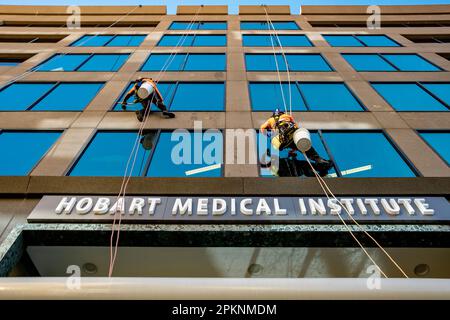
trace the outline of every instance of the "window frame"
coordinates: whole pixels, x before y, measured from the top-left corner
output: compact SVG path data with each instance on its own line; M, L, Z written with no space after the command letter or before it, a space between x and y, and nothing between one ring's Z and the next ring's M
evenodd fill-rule
M33 110L34 107L43 100L51 93L61 84L98 84L102 85L99 90L97 94L104 88L106 82L98 81L68 81L70 82L62 81L25 81L23 82L14 82L9 84L3 88L1 88L0 92L11 86L15 84L53 84L53 86L43 95L24 110L0 110L0 112L47 112L62 112L67 113L71 112L76 113L82 113L89 104L85 106L82 110L77 111L71 110ZM96 97L94 96L91 101ZM1 133L1 128L0 131Z
M184 53L179 53L177 54L178 56L183 55L185 56L182 64L181 65L181 70L167 70L163 72L220 72L227 72L227 54L226 52L220 53L221 52L213 53L212 53L190 52L182 52ZM224 70L185 70L186 65L188 61L188 59L190 55L223 55L225 59L225 66ZM143 68L148 61L151 57L153 55L166 55L170 57L171 53L163 53L157 52L155 53L150 53L146 59L142 64L138 70L138 72L159 72L161 71L157 70L144 71Z
M91 134L88 140L84 143L82 147L75 156L72 160L67 169L64 171L63 176L69 176L94 140L97 134L105 132L108 133L134 133L139 134L139 131L135 129L128 129L124 130L116 129L100 129L96 128ZM155 128L153 129L144 129L143 134L151 132L155 132L155 137L153 142L154 146L151 150L143 167L143 174L136 176L131 176L137 178L154 178L150 176L147 176L155 151L160 139L161 133L166 132L170 133L176 129L167 129ZM224 163L226 146L224 134L224 129L214 129L222 133L222 162L220 170L220 177L224 177L224 173L225 167ZM191 134L195 131L191 129L185 129ZM174 177L177 178L183 178L190 179L190 177ZM202 132L203 133L209 129L203 129ZM103 177L101 176L87 176L90 177ZM121 177L119 176L113 176L116 177ZM1 128L0 131L1 134Z
M192 84L199 83L197 84L219 83L224 85L223 110L218 111L210 110L192 110L172 111L175 112L199 112L197 113L210 112L215 113L222 112L226 112L226 100L227 90L226 81L204 81L200 80L196 81L191 81L180 80L176 81L161 81L162 84L172 84L175 86L171 95L165 100L167 101L166 105L169 111L171 111L171 105L175 97L176 92L180 83L187 83ZM126 85L109 110L109 112L135 112L131 110L122 111L124 110L114 110L123 95L126 94L128 87L135 81L131 81Z
M29 176L33 172L43 159L47 156L51 149L57 145L59 141L65 133L66 129L39 129L41 128L35 129L19 129L15 128L11 129L1 129L0 127L0 135L4 132L8 132L29 133L33 133L37 132L44 133L60 133L59 137L58 137L52 145L44 152L40 158L25 175L21 175L21 177L25 177ZM6 177L8 176L4 176L2 177Z
M437 65L431 62L417 53L341 53L341 55L355 72L360 72L403 72L407 73L418 72L422 73L427 72L443 72L443 69ZM396 70L381 70L377 71L369 70L356 70L352 64L344 57L346 56L359 56L366 55L370 55L377 56ZM402 70L393 63L383 56L387 54L389 55L404 56L408 56L412 55L416 56L438 69L434 71L428 70L415 70L411 71L407 70Z
M373 34L369 35L365 34L332 34L324 33L326 34L321 34L324 39L329 45L330 47L355 48L367 47L370 48L386 48L405 47L399 43L388 36L384 34ZM387 38L391 41L398 45L396 46L370 46L366 45L363 41L358 38L359 35L366 36L383 36ZM328 40L327 41L326 36L334 36L339 37L348 36L352 37L357 41L363 45L361 46L347 46L349 45L343 46L332 46Z
M311 71L297 71L289 70L289 72L333 72L337 71L335 69L323 55L322 53L285 53L286 56L292 55L303 56L319 56L323 59L325 63L325 64L331 69L326 71L322 70L318 71L319 70ZM246 58L247 56L258 55L269 55L273 57L274 53L261 53L245 52L244 54L244 58L245 68L246 72L276 72L276 70L271 70L267 69L261 70L248 70L247 60ZM277 56L282 56L282 53L276 53ZM280 69L280 72L288 72L286 71L281 71Z
M242 26L243 23L257 23L266 24L267 26L267 21L249 20L241 20L239 24L240 30L243 31L263 30L273 30L272 28L252 29L243 29ZM277 23L281 22L282 23L293 23L296 25L297 29L281 29L275 28L276 31L281 31L279 30L286 31L296 31L303 30L295 20L283 20L277 21L279 20L275 21L272 21L273 24Z
M429 89L424 86L424 84L448 84L450 87L450 81L443 82L431 81L399 81L401 82L389 81L384 82L382 81L368 81L370 85L375 92L377 94L396 112L400 113L407 112L413 112L418 113L422 112L429 113L439 113L446 112L450 111L450 105L431 92ZM448 111L424 110L417 111L417 110L413 111L409 110L398 110L387 101L373 86L373 84L415 84L420 88L426 93L443 105Z
M438 134L441 133L445 133L450 134L450 130L448 129L413 129L418 136L440 159L450 167L450 162L448 161L443 157L441 155L425 138L420 134L424 133L429 133L433 134L434 133Z
M307 110L305 111L292 111L295 112L354 112L367 112L369 111L363 103L348 85L343 81L297 81L293 80L295 81L291 81L291 85L295 85L297 88ZM299 86L302 84L343 84L355 100L360 106L362 110L311 110L309 104L305 98L304 94ZM275 84L279 85L279 82L275 81L247 81L248 85L247 84L250 103L251 112L269 112L266 110L253 110L253 103L250 90L250 84L264 83L268 83ZM288 84L288 81L283 81L282 84Z
M195 28L193 27L190 29L172 29L172 26L176 23L185 23L189 25L192 22L190 21L186 21L180 20L178 21L174 20L176 21L172 21L167 30L176 31L198 30L217 31L227 31L228 29L228 21L224 20L225 21L198 21L194 22ZM203 23L215 23L219 24L220 23L224 23L226 27L224 28L226 29L201 29L200 26Z
M72 53L56 53L36 66L30 69L30 71L43 72L118 72L128 60L131 54L130 52L128 53ZM129 56L127 58L117 71L108 71L78 70L84 65L95 55L99 56L114 55L125 55ZM40 66L44 65L46 63L55 57L59 56L57 55L64 55L62 56L73 55L89 55L86 59L77 66L74 70L68 71L58 71L42 70L38 70Z
M330 149L326 140L323 135L323 133L375 133L382 134L386 140L398 154L403 161L415 176L411 178L423 177L423 176L410 159L406 155L401 149L391 136L387 133L386 129L315 129L309 131L312 133L318 133L319 137L330 160L333 161L333 166L336 172L336 177L331 179L341 178L348 179L359 179L357 178L345 178L342 174L340 167ZM265 177L261 175L261 165L259 157L259 144L257 147L258 175L260 177ZM384 177L360 177L360 179L379 179ZM384 179L399 179L394 177ZM277 178L276 176L271 178Z
M108 46L109 43L113 41L116 37L121 36L128 36L132 37L137 36L145 36L142 42L141 43L145 40L145 37L149 35L147 34L84 34L76 40L72 42L69 46L70 47L114 47L138 47L141 45L135 46L128 45L126 46ZM101 46L91 46L87 45L79 46L73 46L84 37L89 36L99 36L97 35L108 36L112 36L110 37L112 38L105 42L105 44Z
M219 33L221 34L190 34L186 36L192 36L192 41L190 45L185 45L184 42L189 38L187 37L184 39L182 45L180 44L177 46L182 47L195 47L206 48L210 47L219 48L226 48L228 44L227 34ZM212 46L210 45L206 46L202 45L202 46L197 45L193 45L197 37L201 37L202 36L223 36L225 40L225 44L220 46L216 45ZM163 41L164 37L171 36L175 36L182 37L186 35L180 34L163 34L161 38L158 41L155 47L160 47L164 48L171 47L175 47L175 45L168 45L162 46L159 44Z

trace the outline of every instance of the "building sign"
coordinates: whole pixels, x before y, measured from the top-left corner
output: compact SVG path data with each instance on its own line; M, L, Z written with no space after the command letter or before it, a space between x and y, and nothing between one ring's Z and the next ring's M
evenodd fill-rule
M115 216L122 215L122 221L130 223L310 223L314 222L323 223L340 223L339 215L346 220L351 220L348 214L336 200L329 200L323 197L169 197L147 196L127 196L123 198L112 196L44 196L28 217L28 222L84 222L107 223L112 221ZM385 223L400 223L405 222L434 223L450 221L450 204L444 197L343 197L338 199L347 209L354 219L364 222Z

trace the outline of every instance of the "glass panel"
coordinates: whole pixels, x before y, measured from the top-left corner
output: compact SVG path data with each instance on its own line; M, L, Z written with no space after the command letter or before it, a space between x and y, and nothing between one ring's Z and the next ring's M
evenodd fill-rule
M160 71L163 67L166 68L166 71L181 71L186 58L187 54L179 54L175 55L165 54L151 54L150 56L142 67L140 71Z
M201 30L226 30L227 28L227 23L225 22L200 22L199 25L198 29Z
M383 54L383 57L395 65L401 71L439 71L441 70L421 57L415 54Z
M5 176L19 176L28 175L34 167L60 136L60 132L22 132L4 131L0 133L0 150L2 150L2 155L0 158L0 175Z
M241 22L241 30L273 30L271 25L269 29L267 22L263 21L260 22L256 21L244 21L246 22ZM296 23L292 21L285 22L283 21L280 21L276 22L272 22L274 30L300 30L300 29Z
M47 96L31 109L34 111L82 111L91 101L95 97L99 90L103 87L103 83L61 83L54 88Z
M195 36L191 35L184 36L178 35L164 35L161 39L158 44L158 46L163 46L174 47L178 45L179 46L191 46Z
M280 35L279 38L281 42L282 46L289 47L289 46L296 47L304 46L305 47L309 47L313 45L311 43L306 36L302 35Z
M314 148L321 157L325 159L329 159L329 155L328 155L320 137L317 132L310 132L312 144ZM265 156L267 149L272 149L271 144L271 139L266 139L267 144L261 149L260 142L265 141L258 139L258 158L261 163L261 159L265 159ZM279 175L279 172L277 175L273 172L272 172L271 168L264 168L260 167L260 175L264 177L273 177ZM285 149L278 154L279 159L284 159L288 158L289 149ZM300 151L296 151L297 159L301 161L306 161L303 155ZM328 175L336 175L336 172L334 168L332 168L328 171ZM308 163L304 163L304 165L309 167ZM262 135L259 132L258 135Z
M0 111L22 111L27 109L34 103L51 89L55 84L53 83L13 83L0 91Z
M19 62L7 61L0 61L0 66L15 66L19 65Z
M283 96L281 93L280 83L250 83L249 86L251 105L253 111L272 111L277 108L284 110ZM292 111L307 111L305 104L295 83L291 83L292 107ZM283 83L282 86L285 98L286 108L289 109L289 87L287 83Z
M343 83L302 83L299 85L310 110L315 111L363 111L363 109L357 100Z
M275 58L273 54L246 54L245 57L247 71L276 71L276 67ZM278 63L278 67L280 71L286 71L286 66L283 59L282 55L277 54L276 57ZM289 66L292 68L292 65ZM291 70L294 71L294 69ZM289 63L289 58L288 61Z
M198 24L193 22L192 27L190 22L180 22L176 21L178 22L172 22L172 24L170 26L169 30L194 30L198 28Z
M106 46L110 47L119 46L129 46L127 47L134 46L138 46L142 43L146 36L147 35L116 35L113 40L109 42Z
M367 46L372 47L398 47L399 45L386 36L382 35L371 35L367 36L363 35L358 35L357 38L361 41Z
M128 160L132 152L133 147L137 139L142 139L137 132L98 132L85 150L79 160L72 169L69 175L72 176L124 176ZM142 143L139 143L134 167L131 176L142 176L146 161L148 158L150 151L143 148ZM130 173L135 153L133 153L128 169L127 176Z
M266 35L243 35L243 46L253 47L262 46L272 47L271 41L271 37ZM274 47L275 46L277 46L277 42L273 39L272 39Z
M103 46L114 37L110 35L85 35L71 45L71 46L78 47L98 47Z
M291 71L309 72L310 71L333 71L323 57L319 54L302 54L304 55L296 54L288 54L286 56Z
M387 84L377 83L372 85L380 95L397 111L447 111L447 108L437 100L430 95L416 84L414 83L401 83L397 84L391 83Z
M109 71L113 72L114 71L118 71L124 63L128 58L130 54L94 54L89 60L78 69L78 71L103 71L107 72Z
M382 133L374 132L324 132L323 136L336 162L344 177L414 177L415 175L388 140Z
M193 44L193 46L226 46L226 36L224 35L196 35Z
M354 37L350 35L323 35L324 39L333 47L341 47L339 46L348 47L360 47L364 46L363 44Z
M448 105L450 105L450 83L425 83L427 84L423 84L423 86Z
M223 157L223 137L221 132L216 130L208 130L208 132L200 133L194 133L186 132L176 135L171 132L162 132L158 140L154 154L152 158L147 176L154 177L218 177L222 176L221 166ZM197 148L203 151L203 157L201 151L197 152Z
M395 68L377 54L343 54L343 56L349 64L351 64L354 69L361 72L366 71L397 71Z
M185 71L226 71L226 58L225 54L189 54L184 70Z
M435 151L437 153L450 165L450 132L434 132L430 133L428 132L419 133L422 137Z
M174 98L169 109L172 111L224 111L225 95L225 87L224 83L179 83L176 90Z
M39 66L37 67L37 71L73 71L79 67L84 61L91 56L88 54L71 54L63 55L57 54Z
M164 83L160 82L159 84L158 82L158 88L163 97L166 104L169 103L176 85L175 83ZM123 92L118 100L118 102L113 108L114 111L122 111L122 109L120 103L123 99L126 94L131 88L134 84L135 83L130 83L124 92ZM135 97L131 97L129 101L130 105L127 105L127 110L131 111L135 111L140 110L143 108L141 103L134 103L135 99ZM156 106L152 105L151 108L152 111L157 110Z

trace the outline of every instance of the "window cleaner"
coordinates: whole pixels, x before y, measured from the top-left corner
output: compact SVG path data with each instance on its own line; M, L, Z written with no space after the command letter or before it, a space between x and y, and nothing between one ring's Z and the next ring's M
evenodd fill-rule
M135 99L134 103L141 103L143 107L140 111L136 111L137 118L141 123L144 119L144 116L147 112L148 108L150 108L152 102L161 110L163 115L167 118L174 118L175 114L168 111L163 101L163 97L157 87L157 85L152 78L137 78L134 85L128 92L121 103L123 110L126 110L127 101L131 98L131 96L135 95Z
M286 114L278 109L276 109L271 116L265 123L261 125L260 130L261 134L266 134L266 130L277 130L278 134L271 139L272 146L277 150L281 151L287 148L290 148L289 155L291 157L296 157L296 151L298 150L305 153L307 157L313 161L319 166L324 169L330 169L333 165L331 161L323 159L312 146L310 135L307 129L303 128L299 128L294 119L291 115Z

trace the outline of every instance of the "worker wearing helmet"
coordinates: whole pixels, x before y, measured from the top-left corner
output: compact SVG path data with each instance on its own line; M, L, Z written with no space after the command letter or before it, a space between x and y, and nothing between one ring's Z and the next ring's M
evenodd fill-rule
M273 147L281 151L287 148L290 148L289 155L291 156L295 156L298 149L297 148L294 142L293 136L295 131L299 128L297 124L292 116L283 112L278 109L276 109L271 116L265 123L261 125L260 130L261 134L266 134L266 130L277 130L279 134L272 139L272 143ZM317 164L331 169L332 165L331 161L323 159L316 151L312 146L308 151L305 152L306 156Z
M128 92L121 103L123 110L126 110L127 101L131 98L131 96L135 95L135 99L134 103L141 103L143 107L142 109L136 112L137 117L140 122L144 121L144 117L153 102L161 111L163 115L167 118L173 118L176 116L172 113L167 111L167 108L163 102L163 98L155 83L152 78L137 78L134 85ZM143 98L139 96L139 88L145 84L149 84L153 90L148 96Z

